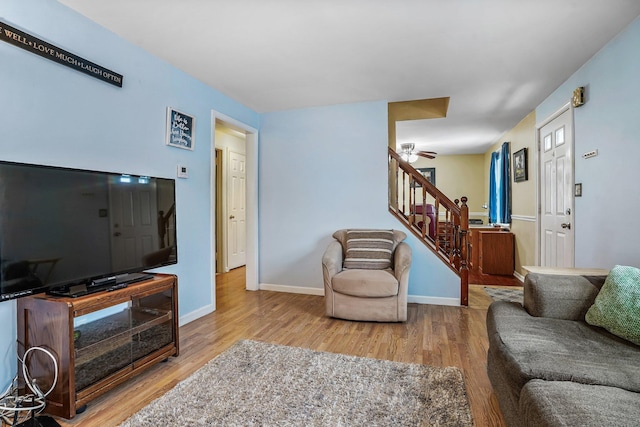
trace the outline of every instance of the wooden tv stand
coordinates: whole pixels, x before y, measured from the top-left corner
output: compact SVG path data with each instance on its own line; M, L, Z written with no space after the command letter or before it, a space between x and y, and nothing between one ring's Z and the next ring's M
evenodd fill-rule
M179 353L177 279L176 275L156 274L152 279L132 284L124 288L108 292L100 292L76 298L54 296L43 294L18 299L18 354L22 358L26 349L36 346L44 347L56 356L58 364L58 380L55 388L47 398L46 413L72 419L79 409L95 398L149 367ZM27 365L33 378L38 379L38 385L44 392L50 388L54 378L52 361L36 352L31 352Z

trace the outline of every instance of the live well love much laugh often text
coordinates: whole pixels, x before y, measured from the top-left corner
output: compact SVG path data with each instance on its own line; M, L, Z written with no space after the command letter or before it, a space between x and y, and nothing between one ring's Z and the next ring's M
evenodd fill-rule
M6 42L38 55L74 69L118 87L122 87L123 81L123 76L117 73L48 43L44 41L0 21L0 39Z

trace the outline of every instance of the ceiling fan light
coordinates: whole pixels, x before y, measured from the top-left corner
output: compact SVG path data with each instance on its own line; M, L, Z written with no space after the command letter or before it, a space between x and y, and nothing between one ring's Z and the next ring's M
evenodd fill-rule
M408 153L404 152L399 154L400 158L404 161L409 163L413 163L418 160L418 156L417 155L413 153Z
M410 152L414 150L415 146L415 144L413 143L402 143L401 146L401 150L404 152Z

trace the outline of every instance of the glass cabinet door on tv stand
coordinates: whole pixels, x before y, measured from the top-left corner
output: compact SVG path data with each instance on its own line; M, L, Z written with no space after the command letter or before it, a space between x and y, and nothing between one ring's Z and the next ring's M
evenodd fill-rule
M54 392L49 396L46 413L71 418L91 400L144 369L171 356L178 356L177 299L177 278L172 275L156 275L153 279L111 292L103 292L78 298L55 297L43 294L18 300L19 353L32 346L39 345L48 347L59 356L59 379ZM38 366L36 361L36 366L30 368L37 375L50 377L47 366ZM43 324L49 325L43 330Z

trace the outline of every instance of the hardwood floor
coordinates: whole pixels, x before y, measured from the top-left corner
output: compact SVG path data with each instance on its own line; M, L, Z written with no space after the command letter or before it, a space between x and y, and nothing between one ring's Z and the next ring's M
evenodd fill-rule
M115 426L169 389L240 339L250 339L317 350L436 366L458 366L463 370L474 421L477 426L504 426L503 420L486 374L487 338L485 324L486 311L491 299L478 284L470 286L470 304L468 308L430 305L408 304L408 322L399 324L385 324L346 321L325 317L323 298L318 296L261 291L250 292L244 289L244 267L217 277L217 311L184 326L180 330L180 356L158 365L119 386L90 403L86 411L71 420L58 420L62 426Z
M495 275L483 274L477 271L469 271L469 283L475 284L488 285L511 286L522 286L522 282L514 276Z

